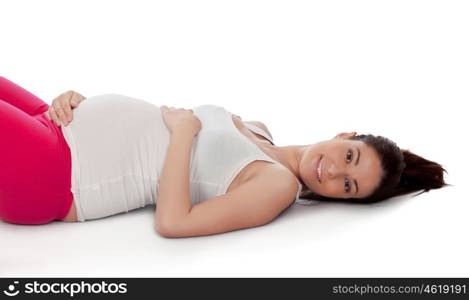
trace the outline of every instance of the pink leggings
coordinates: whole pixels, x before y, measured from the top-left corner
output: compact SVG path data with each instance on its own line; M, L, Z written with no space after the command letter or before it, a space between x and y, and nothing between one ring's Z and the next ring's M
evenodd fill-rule
M0 219L9 223L22 224L43 224L62 219L66 216L73 202L73 195L71 191L71 154L60 127L53 122L48 120L44 113L48 110L49 105L28 91L5 78L0 76Z

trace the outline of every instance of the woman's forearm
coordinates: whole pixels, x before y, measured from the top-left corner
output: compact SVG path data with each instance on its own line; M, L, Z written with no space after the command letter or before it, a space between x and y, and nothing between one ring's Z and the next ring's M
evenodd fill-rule
M162 173L159 183L159 187L156 206L156 226L160 226L163 224L172 224L176 223L187 215L190 211L192 206L190 196L190 185L189 181L190 169L190 158L194 136L184 131L174 131L171 135Z

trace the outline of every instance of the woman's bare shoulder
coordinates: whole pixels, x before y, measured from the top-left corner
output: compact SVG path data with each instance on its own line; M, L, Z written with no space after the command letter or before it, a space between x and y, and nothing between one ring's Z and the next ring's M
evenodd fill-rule
M280 164L276 163L268 163L259 168L258 172L253 176L261 176L268 179L268 180L261 181L266 185L266 188L273 186L281 186L285 187L285 193L287 193L296 196L298 188L298 183L296 177L284 166Z

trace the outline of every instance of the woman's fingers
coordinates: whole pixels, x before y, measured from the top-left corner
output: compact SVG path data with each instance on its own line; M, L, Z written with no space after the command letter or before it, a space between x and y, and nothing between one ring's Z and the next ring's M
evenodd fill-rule
M69 106L59 101L53 103L53 106L56 117L56 122L59 127L61 122L64 125L68 123L68 112L69 110L71 114L71 110Z
M53 100L52 104L49 108L48 114L46 116L57 124L59 127L61 123L65 125L72 121L73 117L72 109L76 108L82 100L86 99L85 97L75 92L70 90L60 95Z
M79 103L85 99L86 98L77 93L73 93L70 101L70 105L74 107L73 108L77 107ZM73 115L72 116L73 118Z
M55 102L53 106L58 120L57 120L59 124L57 125L60 126L60 122L65 123L65 114L63 110L63 108L60 102Z
M184 108L176 108L172 106L169 106L169 107L165 105L161 105L160 108L160 109L167 110L176 110L183 109L184 111Z
M64 119L64 124L66 124L71 121L72 115L71 107L70 104L70 100L72 99L67 99L62 102L61 101L61 105L64 111L64 115L65 121Z
M56 112L54 106L50 106L49 109L49 116L50 120L51 120L57 124L57 126L60 126L60 122Z

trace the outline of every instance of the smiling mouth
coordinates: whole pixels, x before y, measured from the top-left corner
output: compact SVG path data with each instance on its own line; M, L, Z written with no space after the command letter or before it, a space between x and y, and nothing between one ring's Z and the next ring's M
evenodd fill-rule
M322 161L323 155L321 155L317 164L316 173L317 178L319 182L320 183L321 183L322 167Z

